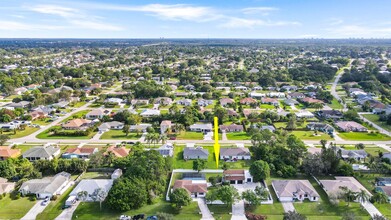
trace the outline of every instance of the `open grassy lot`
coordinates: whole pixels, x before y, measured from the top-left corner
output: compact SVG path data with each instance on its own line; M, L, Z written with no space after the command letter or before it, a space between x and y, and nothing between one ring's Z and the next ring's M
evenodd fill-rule
M37 215L36 220L41 220L54 219L63 211L62 208L62 207L67 199L69 194L71 193L74 188L75 187L71 187L68 189L60 196L55 201L51 201L44 210L43 212Z
M70 107L78 108L86 104L86 102L85 102L79 101L81 102L76 102L71 104Z
M11 139L15 138L19 138L27 136L33 133L38 130L40 129L38 128L32 127L28 127L28 126L23 130L16 130L16 132L14 135L14 131L3 132L3 134L8 134Z
M140 134L134 133L129 133L128 136L121 130L110 130L108 131L103 133L100 139L139 139L141 136L141 132Z
M338 99L337 101L334 97L330 104L327 104L330 108L335 109L342 109L343 107L338 101Z
M37 201L30 201L28 197L23 197L19 199L15 200L12 200L9 195L8 193L4 198L0 200L0 218L3 219L21 219L31 208L36 202Z
M109 219L118 219L120 215L124 214L127 215L145 214L147 218L147 216L154 215L159 212L169 213L174 215L174 219L180 219L199 220L201 217L198 206L196 202L192 202L189 206L184 207L178 212L172 207L170 203L162 200L161 200L154 204L143 206L142 208L125 212L120 212L111 210L102 203L102 211L99 207L99 203L85 202L80 204L76 210L73 215L73 219L84 219L88 220L93 219L100 219L104 220Z
M386 141L391 140L391 137L388 136L380 133L376 133L358 132L342 132L337 135L343 139L348 140L367 141Z
M174 152L173 159L174 157L173 164L173 168L176 169L180 168L183 169L192 169L193 167L193 160L189 160L185 161L183 158L183 151L185 147L186 146L175 146L174 148ZM203 148L209 151L209 155L206 166L207 169L216 169L216 165L213 146L203 146ZM228 165L230 169L236 169L247 168L249 167L251 162L249 160L245 161L246 160L239 160L241 161L233 162L227 162ZM224 161L220 160L219 164L220 166L223 162ZM223 147L229 147L227 146L220 146Z
M389 125L385 122L383 121L379 121L379 115L373 114L363 114L362 116L367 119L379 126L388 131L391 131L391 125Z
M227 133L226 135L228 140L250 140L251 138L252 137L245 132L233 132L231 133Z
M231 218L232 207L231 206L221 205L208 205L208 207L212 214L215 219L222 220L230 220Z
M83 110L78 112L77 112L73 114L67 118L62 121L63 122L67 122L69 120L76 118L83 118L87 113L91 111L92 110Z
M380 152L384 153L388 152L388 151L382 148L378 147L366 147L365 150L367 153L373 156L378 156Z
M203 140L203 136L204 136L202 132L195 132L187 131L183 131L179 133L176 137L177 140Z
M303 140L333 140L333 139L330 135L320 132L319 131L317 136L313 135L315 134L314 131L292 131L291 133L295 135L299 138Z
M39 139L90 139L98 132L91 132L90 135L86 136L64 136L52 135L49 131L49 129L46 130L36 136Z

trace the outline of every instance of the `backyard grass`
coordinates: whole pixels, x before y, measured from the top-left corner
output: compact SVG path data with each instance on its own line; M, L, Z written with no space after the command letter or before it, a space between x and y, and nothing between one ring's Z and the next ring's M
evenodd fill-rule
M83 118L87 113L91 111L92 110L81 110L83 111L79 111L73 114L67 118L62 121L63 122L67 122L69 120L76 118Z
M73 215L72 219L84 219L88 220L93 219L100 219L104 220L109 219L118 219L121 214L133 216L139 214L144 214L147 216L145 217L154 215L159 212L169 213L174 215L174 219L180 219L199 220L201 217L197 202L193 202L188 206L184 207L178 212L174 209L170 203L162 200L161 200L156 203L151 205L146 205L139 209L129 211L125 212L120 212L111 210L102 203L102 211L99 207L99 203L87 202L81 203L75 211Z
M72 105L71 106L71 107L78 108L86 104L86 102L79 101L81 102L76 102Z
M262 104L261 103L260 108L265 109L275 109L275 106L274 105L266 104Z
M4 134L8 134L11 139L24 137L29 135L35 132L36 131L40 129L38 128L32 127L28 127L28 126L23 130L16 130L16 134L14 134L14 131L4 132L2 133Z
M252 137L245 132L234 132L232 133L227 133L226 135L228 140L250 140L251 138Z
M39 139L90 139L98 132L91 132L90 135L86 136L62 136L54 135L50 134L49 129L48 129L35 136Z
M111 177L111 176L107 174L109 173L101 172L86 172L86 174L85 172L81 178L82 179L110 179Z
M23 153L29 149L40 145L16 145L16 147L14 148L21 149L22 154Z
M246 211L256 214L265 215L267 216L267 219L282 219L283 217L284 210L281 204L276 199L273 204L269 204L261 205L254 207L246 207Z
M187 160L187 161L183 159L183 151L185 147L186 146L176 146L174 147L173 164L173 168L176 169L192 169L193 167L193 161L195 160ZM203 148L209 151L209 156L206 165L206 169L216 169L216 163L214 157L214 151L213 146L203 146ZM236 162L227 162L228 165L230 169L236 169L249 168L251 161L249 160L240 160ZM223 160L220 160L219 165L223 164ZM226 146L222 146L220 147L224 147Z
M203 140L204 135L203 134L202 132L193 132L187 131L183 131L179 133L176 137L177 140Z
M14 200L11 199L9 194L7 194L4 198L0 200L0 218L3 219L21 219L31 208L36 202L37 201L30 201L28 197L21 197L20 199Z
M134 133L129 133L128 136L121 130L110 130L108 131L103 133L100 139L137 139L141 138L141 132L140 134Z
M375 114L363 114L362 116L372 122L379 126L388 131L391 131L391 125L388 125L386 122L382 121L379 120L380 116Z
M319 131L317 136L314 135L314 131L292 131L291 133L298 137L299 139L306 140L333 140L333 139L330 135L320 132Z
M358 132L341 132L337 135L343 139L347 140L366 141L386 141L391 140L391 137L388 136L380 133L376 133Z
M213 216L216 220L230 220L231 218L232 208L231 206L221 205L208 205L208 207L211 212Z
M42 118L44 119L40 119L32 121L32 124L37 124L41 126L44 126L50 124L49 120L48 122L49 118Z
M379 154L379 152L385 153L388 152L388 151L382 148L378 147L366 147L364 150L369 154L373 156L378 156Z
M43 220L54 219L63 211L62 208L62 207L67 199L69 194L71 193L74 188L75 187L71 187L68 189L60 196L55 201L51 201L44 210L43 212L37 215L36 220Z

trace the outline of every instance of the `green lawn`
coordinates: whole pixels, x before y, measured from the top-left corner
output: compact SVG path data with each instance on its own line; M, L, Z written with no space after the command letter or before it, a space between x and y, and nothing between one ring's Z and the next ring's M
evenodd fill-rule
M202 132L195 132L187 131L183 131L177 135L176 138L178 140L203 140L203 136L204 136Z
M379 115L371 114L363 114L362 116L379 126L388 131L391 131L391 125L389 125L385 122L383 121L379 121Z
M72 105L71 106L71 107L78 108L86 104L86 102L79 101L81 102L76 102Z
M193 160L189 160L185 161L183 158L183 151L185 147L186 146L175 146L174 148L174 152L173 159L174 157L173 164L173 168L176 169L192 169L193 167ZM203 148L209 151L209 155L206 166L207 169L216 169L216 164L214 156L214 151L213 146L203 146ZM232 162L226 162L229 166L229 168L234 169L249 168L251 161L247 160L240 160L242 161ZM219 165L220 167L223 162L224 161L220 160ZM221 146L224 147L226 146Z
M250 140L251 138L252 137L245 132L234 132L232 133L227 133L226 135L228 140Z
M358 132L341 132L337 135L343 139L348 140L367 141L386 141L391 140L391 137L388 136L380 133L376 133Z
M15 200L12 200L9 195L8 193L4 198L0 200L0 218L3 219L19 219L23 217L31 208L36 202L37 201L30 201L28 197L23 197L19 199Z
M370 147L366 146L365 151L369 154L373 156L378 156L379 154L379 152L385 153L388 152L388 151L382 148L378 147Z
M391 219L391 205L390 203L384 204L380 204L376 203L374 204L377 209L378 207L378 209L386 218Z
M74 188L75 187L71 187L65 191L62 195L58 197L56 201L51 201L44 210L43 212L37 215L36 220L43 220L54 219L63 211L62 208L63 204L64 206L66 199L67 201L68 196Z
M343 107L338 101L338 99L337 101L334 97L332 101L329 105L328 103L328 106L333 109L342 109Z
M134 133L129 133L128 136L121 130L110 130L108 131L103 133L100 139L137 139L141 138L141 132L140 134Z
M40 119L32 121L33 124L37 124L41 126L44 126L49 124L51 123L47 121L51 118L42 118L44 119Z
M67 122L69 120L76 118L83 118L87 113L91 111L92 110L81 110L83 111L79 111L73 114L67 118L62 121L63 122Z
M333 139L330 135L320 132L319 131L317 136L314 135L314 131L292 131L291 133L295 135L299 138L303 140L323 140L321 139L328 140L333 140Z
M221 205L208 205L208 207L211 212L213 216L216 220L230 220L231 218L232 207L231 206Z
M262 104L261 103L260 108L265 109L275 109L275 106L274 105L266 104Z
M273 204L269 204L261 205L254 207L246 207L246 211L256 214L265 215L267 216L267 219L282 219L284 211L284 210L281 204L276 199Z
M173 214L175 219L181 220L179 219L199 220L201 217L200 213L198 206L196 202L192 202L189 206L184 207L178 212L172 207L170 203L162 200L154 204L150 205L146 205L139 209L125 212L121 212L115 211L108 209L103 203L101 211L98 203L89 202L81 203L75 211L73 215L73 219L84 219L89 220L94 219L100 219L104 220L109 219L118 219L120 215L124 214L127 215L145 214L147 218L147 216L155 215L157 212L161 212Z
M39 139L90 139L98 132L91 132L91 134L87 136L62 136L54 135L50 134L49 129L46 130L36 136Z
M33 133L38 130L39 130L39 128L31 127L27 127L23 130L16 130L16 134L15 135L13 131L5 132L2 133L4 134L8 134L11 139L24 137L29 135Z

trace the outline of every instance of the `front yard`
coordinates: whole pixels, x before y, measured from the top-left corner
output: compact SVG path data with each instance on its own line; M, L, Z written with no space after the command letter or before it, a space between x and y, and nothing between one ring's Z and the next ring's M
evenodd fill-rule
M11 131L3 132L3 134L7 134L12 139L24 137L29 135L33 133L38 130L39 130L39 128L31 127L27 126L24 130L18 130L17 128L15 135L13 130Z
M203 140L204 135L203 134L202 132L195 132L187 131L183 131L179 133L176 137L177 140Z
M141 133L137 134L138 133L129 133L128 136L121 130L110 130L108 131L103 133L100 139L134 139L132 140L141 138Z
M0 200L0 218L3 219L21 219L32 207L36 202L37 201L30 201L28 197L21 197L20 199L14 200L10 199L10 194L7 194L4 198Z
M230 140L250 140L251 138L252 137L245 132L232 132L230 133L226 133L227 139Z
M329 135L325 133L319 132L318 131L318 136L317 134L316 136L314 131L292 131L291 133L295 135L300 139L305 140L333 140L333 138Z
M92 132L87 136L68 136L62 135L64 136L55 135L51 134L50 129L48 129L44 131L36 136L39 139L90 139L97 133L96 131ZM70 133L74 131L73 130L69 130Z
M345 140L367 141L386 141L391 140L391 137L388 136L380 133L376 133L358 132L340 132L339 134L338 132L338 136Z
M363 117L374 123L379 126L388 131L391 131L391 125L389 125L385 122L384 121L380 121L379 118L380 118L379 115L373 114L362 114Z

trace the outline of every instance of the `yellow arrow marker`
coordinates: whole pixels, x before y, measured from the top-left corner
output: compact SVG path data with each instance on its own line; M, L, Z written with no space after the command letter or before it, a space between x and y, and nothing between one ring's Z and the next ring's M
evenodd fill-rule
M219 137L218 130L218 117L214 117L214 136L215 140L214 149L216 164L216 168L220 167L218 166L219 164L219 160L220 146L218 142Z

